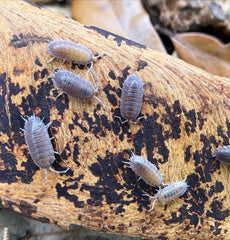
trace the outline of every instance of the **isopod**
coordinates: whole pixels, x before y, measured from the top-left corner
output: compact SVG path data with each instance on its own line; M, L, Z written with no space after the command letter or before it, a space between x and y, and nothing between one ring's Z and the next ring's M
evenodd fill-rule
M143 157L135 155L132 151L132 156L130 157L129 162L123 162L129 165L127 166L130 167L139 177L138 181L139 180L142 179L148 184L152 186L159 186L163 184L163 174L159 171L155 165Z
M188 186L186 182L184 181L180 181L182 182L175 182L168 184L162 189L160 188L155 196L151 196L147 194L143 194L143 196L147 196L155 199L153 203L152 207L149 211L149 212L153 210L155 205L156 201L158 201L163 204L165 204L183 195L187 190Z
M90 64L90 67L87 73L92 69L93 65L93 60L99 58L103 55L108 54L104 52L95 57L92 53L91 50L86 47L87 46L82 46L81 44L70 41L68 41L60 39L61 40L54 40L50 42L49 43L47 47L47 51L50 55L54 56L47 62L50 62L56 58L61 59L63 60L63 64L66 60L67 61L71 63L75 63L79 65L86 65Z
M40 168L44 169L45 173L45 179L43 183L43 185L44 185L47 179L47 168L49 168L52 172L59 173L65 173L70 169L68 168L63 171L57 171L53 169L51 167L55 159L54 153L59 154L58 152L54 151L52 146L51 141L52 138L50 138L47 130L49 127L51 123L48 123L46 126L40 118L34 115L31 116L26 118L21 117L24 119L25 123L24 129L21 129L24 133L26 144L28 148L30 154L35 164Z
M216 159L223 163L228 164L230 164L230 145L226 145L228 146L224 146L219 148L215 150L215 155L214 153L213 157L216 157Z
M113 117L119 118L122 124L123 124L129 121L135 124L143 117L139 117L136 122L135 122L131 120L136 119L139 114L141 110L143 99L143 85L144 85L140 77L136 74L132 74L128 76L124 82L122 90L120 105L120 112L122 117L126 119L123 122L119 116L115 116Z
M89 100L93 98L97 99L103 106L109 108L108 106L107 106L97 97L95 95L99 88L99 76L97 86L96 90L91 83L77 75L69 71L65 70L59 70L55 71L52 77L52 79L54 83L57 87L59 89L62 91L57 97L61 95L63 92L75 98L78 98L84 100Z

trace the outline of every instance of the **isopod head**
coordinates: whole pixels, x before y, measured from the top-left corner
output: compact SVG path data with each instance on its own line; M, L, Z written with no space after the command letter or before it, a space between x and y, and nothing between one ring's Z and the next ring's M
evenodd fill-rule
M215 150L215 154L212 156L214 157L221 162L226 164L230 164L230 145L226 145L226 146L219 147L219 148Z

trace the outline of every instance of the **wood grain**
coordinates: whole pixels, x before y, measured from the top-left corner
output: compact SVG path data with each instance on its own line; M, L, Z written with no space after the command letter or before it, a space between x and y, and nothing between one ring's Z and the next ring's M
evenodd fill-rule
M108 32L92 27L85 27L72 20L44 9L19 0L11 1L0 1L0 49L1 53L0 64L0 147L0 190L1 206L35 219L68 229L73 224L78 224L97 231L137 236L150 239L190 239L213 238L224 239L229 233L229 167L216 162L211 156L218 146L229 144L230 126L230 84L229 79L217 77L165 54L157 52ZM105 50L108 55L96 60L92 72L93 76L100 75L100 88L98 96L107 105L111 106L111 111L103 108L97 101L83 102L64 95L56 99L58 93L50 78L54 70L60 68L70 70L69 63L62 64L59 59L47 64L51 56L46 51L47 43L53 39L64 39L78 42L92 50L95 55ZM67 166L72 169L66 174L59 175L49 171L47 183L43 187L44 172L34 165L26 147L23 132L19 129L24 127L24 121L19 117L34 114L44 119L45 124L51 121L50 135L55 137L54 148L62 154L52 168L60 170ZM148 213L152 202L141 194L145 193L153 195L157 190L150 187L137 177L122 161L127 161L130 155L130 150L147 158L158 166L164 177L164 183L186 179L190 188L182 197L165 206L156 203L154 211ZM144 83L144 100L141 113L145 116L138 124L122 124L112 116L119 114L119 105L122 85L127 75L137 71ZM80 69L76 66L72 71L86 76L87 68Z

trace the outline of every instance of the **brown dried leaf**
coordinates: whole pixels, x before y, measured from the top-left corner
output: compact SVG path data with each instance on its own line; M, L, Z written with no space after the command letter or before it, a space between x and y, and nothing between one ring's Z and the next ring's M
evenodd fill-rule
M211 73L221 76L230 77L230 44L223 44L216 38L206 34L198 33L184 33L182 34L176 34L175 36L171 36L173 43L178 54L180 58L189 63L206 70Z
M73 18L83 24L89 26L95 26L111 32L124 37L127 37L121 26L108 0L83 0L85 1L79 0L74 0L76 1L71 1L71 13Z
M149 16L143 7L140 0L136 1L124 0L116 1L110 0L110 2L122 28L128 37L130 39L151 48L162 52L167 53L158 35L150 21Z
M72 5L71 9L73 18L78 21L85 25L90 26L96 26L119 35L127 38L156 50L163 52L166 52L164 47L159 37L151 23L148 15L142 6L141 1L132 1L122 0L118 1L102 0L86 0L84 1L78 0L72 1Z

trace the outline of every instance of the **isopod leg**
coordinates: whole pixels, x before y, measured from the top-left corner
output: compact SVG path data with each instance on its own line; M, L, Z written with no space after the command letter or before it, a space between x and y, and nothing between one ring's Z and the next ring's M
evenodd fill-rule
M43 184L44 186L47 180L47 169L44 169L45 173L45 178L43 182Z
M136 122L135 122L131 120L129 121L132 123L137 124L140 119L144 118L144 116L140 117L139 117Z
M114 117L119 119L122 125L123 124L129 121L128 120L127 118L125 121L124 120L123 122L120 116L114 115Z
M155 199L152 205L152 208L148 211L150 212L154 209L155 205L156 202L159 195L161 191L161 187L159 187L159 189L157 193L156 192L155 196L151 196L148 194L141 194L144 196L149 196L147 197Z
M130 163L130 162L121 161L126 164L127 164L127 167L130 168L131 168Z
M90 64L91 64L89 69L88 70L86 74L86 79L93 66L93 61L91 61Z
M60 155L60 153L56 151L53 151L54 153Z
M26 121L26 117L25 119L22 115L21 118L25 121Z
M100 81L99 74L97 74L97 86L95 90L94 91L95 93L98 92L99 88ZM91 72L90 73L92 78L94 82L95 82L95 81Z
M102 57L104 55L108 55L108 53L107 52L104 52L100 53L98 56L94 56L93 59L96 59Z
M109 109L110 109L110 107L104 104L101 99L100 99L94 95L94 98L98 100L103 106Z
M156 199L155 199L152 205L152 208L148 211L150 212L154 209L156 201L158 200Z
M63 92L62 92L55 97L57 98L63 94Z
M58 174L62 173L66 173L70 168L65 169L67 170L61 171L57 171L53 169L52 168L51 166L49 167L50 171L51 171L55 173L59 173Z
M46 128L48 129L50 127L51 123L50 121L47 125L46 123Z
M150 212L154 209L155 205L155 204L157 200L158 192L155 196L151 196L148 194L143 194L141 195L146 196L150 198L154 198L155 199L152 205L152 208L148 211Z
M46 62L48 63L54 60L56 58L54 57L53 57Z

